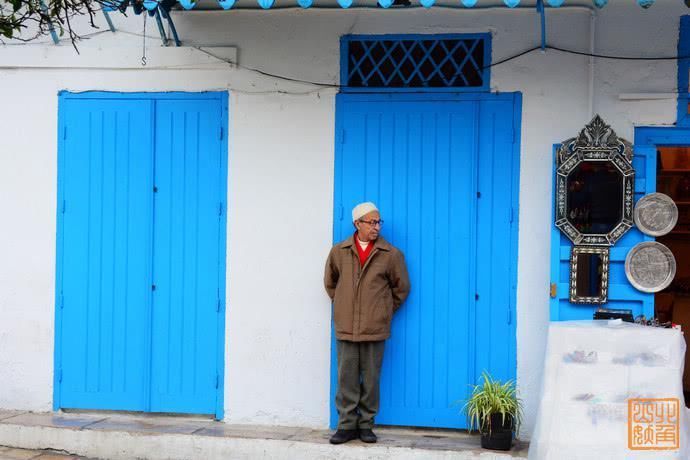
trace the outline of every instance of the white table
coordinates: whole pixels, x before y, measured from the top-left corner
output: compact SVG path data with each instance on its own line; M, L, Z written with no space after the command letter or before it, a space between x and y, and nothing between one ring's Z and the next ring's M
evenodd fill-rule
M682 381L686 343L680 330L642 326L617 321L578 321L554 322L550 324L545 359L541 396L536 427L530 442L529 459L535 460L548 459L566 460L585 459L690 459L688 420L688 412L684 405ZM658 423L663 420L673 423L673 418L661 413L654 420L648 411L671 410L674 406L678 409L677 449L663 450L633 450L628 446L630 437L634 447L659 448L673 446L674 428ZM648 405L633 400L636 422L629 427L629 400L638 398L671 399L667 402L653 402Z

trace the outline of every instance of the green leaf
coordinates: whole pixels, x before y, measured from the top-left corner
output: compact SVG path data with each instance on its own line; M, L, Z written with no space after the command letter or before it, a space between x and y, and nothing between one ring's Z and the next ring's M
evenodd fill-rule
M507 416L513 416L516 432L518 432L523 419L523 411L522 400L518 398L514 380L503 382L493 379L487 372L483 372L479 384L472 386L471 396L465 403L462 410L468 416L468 428L471 432L475 428L484 433L491 433L491 414L501 414L503 423Z

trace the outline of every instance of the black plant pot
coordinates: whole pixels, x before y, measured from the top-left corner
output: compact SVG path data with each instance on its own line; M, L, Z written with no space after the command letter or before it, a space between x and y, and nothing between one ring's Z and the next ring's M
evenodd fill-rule
M481 447L487 449L507 451L511 449L513 437L514 425L513 417L507 414L504 421L501 413L491 415L491 434L488 430L481 433Z

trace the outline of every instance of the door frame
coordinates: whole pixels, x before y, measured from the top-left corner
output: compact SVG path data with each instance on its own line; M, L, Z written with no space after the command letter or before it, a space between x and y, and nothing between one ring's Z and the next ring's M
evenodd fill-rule
M342 105L348 101L369 102L459 102L496 100L513 101L513 141L512 162L511 205L514 213L512 227L510 231L510 292L508 308L512 319L512 333L511 344L513 356L517 357L517 318L516 305L518 257L519 210L520 165L521 146L522 92L488 93L423 93L388 92L384 90L379 93L361 93L341 92L336 95L335 112L335 137L333 215L333 227L332 232L333 244L337 243L337 228L336 224L346 212L339 203L342 184L338 171L342 169L341 162L343 151L342 133L345 128L342 113ZM337 427L338 415L335 403L335 397L337 389L337 351L334 325L331 317L330 399L330 410L329 425L332 430ZM517 375L517 360L514 359L514 375Z
M218 282L220 300L217 329L216 357L216 370L218 377L216 388L215 420L224 419L225 330L226 314L227 232L228 129L229 123L229 93L225 91L181 92L129 92L87 91L81 92L59 91L58 96L57 151L56 251L55 282L55 318L54 349L53 390L53 411L61 410L62 352L61 348L62 338L62 299L61 290L63 275L63 247L64 173L66 129L65 118L65 100L91 100L106 99L129 100L144 100L152 102L159 100L216 100L221 105L219 114L221 127L220 137L221 145L220 198L223 210L220 219ZM152 110L152 127L155 114ZM151 302L148 306L150 315Z
M656 157L657 147L663 147L690 146L690 126L669 126L665 127L645 126L635 127L634 140L634 150L642 150L654 155L654 161L647 161L647 181L651 177L655 178L652 184L646 184L646 188L648 193L656 190L657 168ZM655 296L650 293L647 307L644 313L653 317L655 305ZM682 17L686 23L690 24L690 16ZM646 240L654 240L657 238L647 236Z
M660 127L654 126L641 126L635 127L634 140L634 148L643 147L655 147L690 146L690 126L685 127L673 126Z

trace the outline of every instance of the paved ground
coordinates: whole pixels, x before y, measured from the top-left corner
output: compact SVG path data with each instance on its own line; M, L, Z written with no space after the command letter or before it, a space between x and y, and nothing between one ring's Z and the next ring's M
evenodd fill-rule
M87 459L87 457L76 456L49 450L33 450L19 449L1 446L0 447L0 460L81 460L98 460L96 459Z

